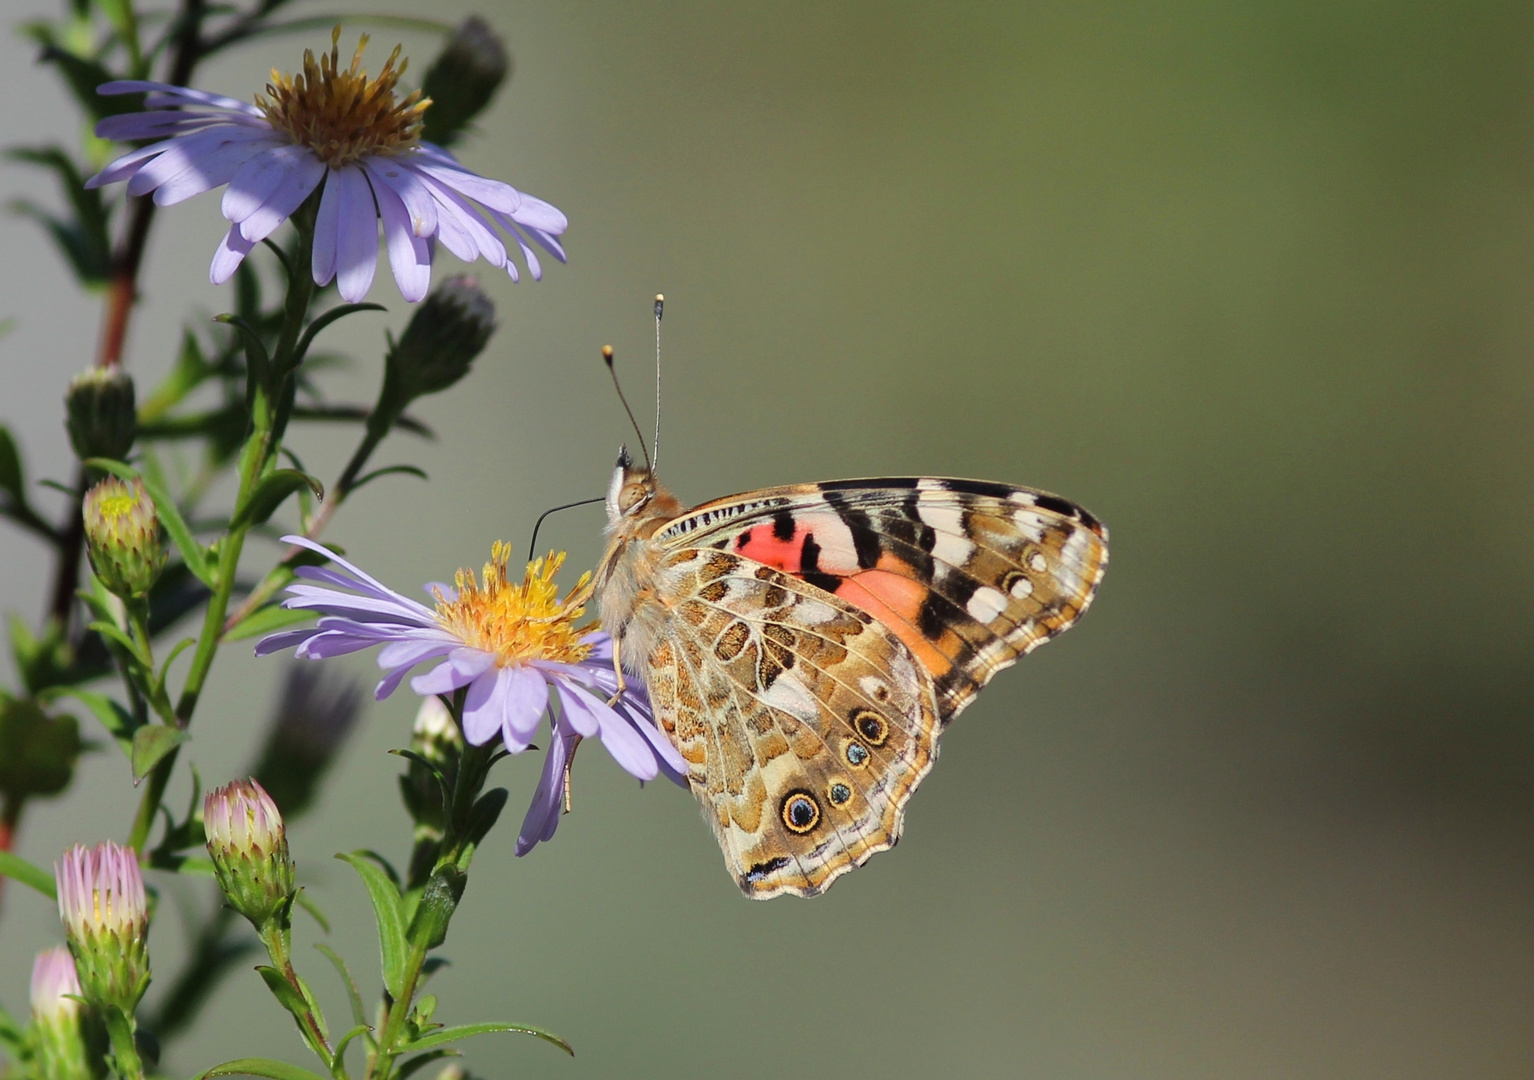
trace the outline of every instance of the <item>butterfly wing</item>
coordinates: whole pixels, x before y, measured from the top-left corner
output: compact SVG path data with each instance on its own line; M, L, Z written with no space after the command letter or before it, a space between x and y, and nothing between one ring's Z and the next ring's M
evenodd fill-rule
M673 613L648 661L647 679L657 718L692 766L692 785L705 805L733 874L747 895L764 898L787 891L810 896L899 839L905 803L935 759L937 734L999 669L1071 625L1086 608L1106 566L1106 530L1086 511L1047 493L983 482L912 478L839 482L776 488L704 504L666 524L654 537L661 555L654 583Z

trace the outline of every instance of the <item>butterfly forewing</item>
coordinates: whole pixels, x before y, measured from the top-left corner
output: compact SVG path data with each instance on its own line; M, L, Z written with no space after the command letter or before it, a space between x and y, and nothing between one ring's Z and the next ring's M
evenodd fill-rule
M833 482L771 489L704 504L673 520L655 536L662 545L722 549L790 574L872 615L906 646L932 681L942 722L951 721L1000 668L1072 625L1089 604L1107 564L1107 531L1090 513L1059 497L1035 490L987 482L930 478L898 478Z

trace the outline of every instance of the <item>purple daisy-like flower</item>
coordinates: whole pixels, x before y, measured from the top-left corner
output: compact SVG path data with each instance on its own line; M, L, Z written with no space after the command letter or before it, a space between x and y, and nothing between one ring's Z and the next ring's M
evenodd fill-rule
M420 695L447 695L466 688L462 718L463 737L474 746L499 738L511 754L526 750L545 715L549 716L553 736L533 802L523 823L516 850L520 856L554 835L564 800L568 762L582 738L598 738L619 765L642 782L664 775L685 787L686 761L655 724L647 695L639 682L628 680L620 694L609 635L575 625L585 608L560 597L553 579L565 557L559 553L530 563L520 584L507 578L508 546L497 542L479 580L469 571L458 571L454 587L433 585L434 608L405 597L318 544L296 535L283 539L327 556L338 568L300 567L295 573L311 582L290 585L284 607L319 611L315 626L269 635L256 646L257 656L293 647L298 658L325 659L380 645L378 664L386 673L375 689L378 700L389 696L414 669L431 660L435 666L411 679L411 688Z
M255 245L269 236L321 186L312 254L312 276L318 285L336 280L343 300L360 302L371 288L377 263L379 221L397 285L407 302L419 302L428 291L435 240L466 263L482 258L518 279L519 272L500 233L515 241L534 279L542 278L534 243L564 262L559 236L568 228L565 215L549 203L467 170L445 149L419 139L428 100L417 91L397 99L394 86L405 69L397 47L375 80L359 68L365 35L348 69L339 64L337 27L331 51L317 62L307 49L303 73L289 78L276 73L254 105L224 96L162 83L131 80L108 82L97 89L100 94L146 93L147 111L110 116L97 124L96 135L117 141L158 140L117 159L85 183L89 189L126 180L129 195L153 195L156 205L168 206L227 183L221 210L232 226L214 254L209 276L214 285L226 282Z

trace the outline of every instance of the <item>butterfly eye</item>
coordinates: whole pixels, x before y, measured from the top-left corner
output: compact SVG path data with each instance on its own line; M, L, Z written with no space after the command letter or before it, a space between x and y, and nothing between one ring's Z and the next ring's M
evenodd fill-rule
M648 501L651 492L642 484L629 484L624 487L619 500L619 511L625 514L631 513Z
M855 709L850 718L856 730L860 732L872 746L882 746L888 736L888 725L884 718L874 711L867 709Z
M820 810L817 802L808 792L797 791L789 794L783 802L781 816L785 825L790 831L800 835L813 831L820 818Z

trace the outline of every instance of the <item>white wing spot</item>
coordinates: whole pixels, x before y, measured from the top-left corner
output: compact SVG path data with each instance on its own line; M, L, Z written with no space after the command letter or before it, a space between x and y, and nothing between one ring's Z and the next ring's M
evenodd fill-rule
M1009 590L1012 597L1018 599L1022 599L1031 595L1033 591L1033 584L1029 579L1022 575L1018 575Z
M981 586L971 597L965 608L971 617L982 623L988 623L994 620L1006 609L1007 603L1006 595L991 586Z
M1030 554L1027 559L1027 564L1030 569L1037 573L1043 573L1047 570L1048 564L1046 558L1042 553L1035 551Z

